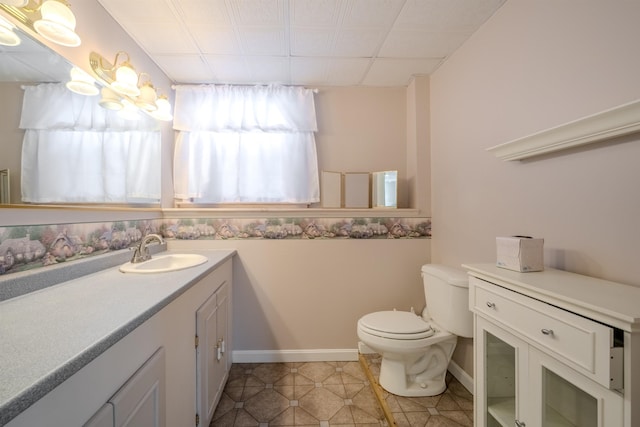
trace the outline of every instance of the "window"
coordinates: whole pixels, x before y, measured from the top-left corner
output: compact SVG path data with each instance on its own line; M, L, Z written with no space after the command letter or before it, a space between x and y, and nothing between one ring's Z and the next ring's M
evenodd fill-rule
M174 157L174 186L176 200L198 203L284 203L307 204L319 201L319 182L314 132L317 128L312 90L298 87L260 86L255 87L202 85L202 86L177 86L174 120L174 128L177 132Z

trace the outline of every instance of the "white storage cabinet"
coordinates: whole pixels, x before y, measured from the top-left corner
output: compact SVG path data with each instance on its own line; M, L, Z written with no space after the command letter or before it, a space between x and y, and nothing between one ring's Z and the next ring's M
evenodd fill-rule
M513 272L486 265L465 266L470 270L470 308L474 313L474 418L476 427L559 427L563 426L598 427L631 427L640 425L638 394L638 362L633 368L633 361L638 359L637 323L640 318L640 311L627 302L628 297L640 302L640 289L555 270L532 273ZM599 300L605 307L596 307L591 303ZM612 312L611 305L617 305L617 312Z

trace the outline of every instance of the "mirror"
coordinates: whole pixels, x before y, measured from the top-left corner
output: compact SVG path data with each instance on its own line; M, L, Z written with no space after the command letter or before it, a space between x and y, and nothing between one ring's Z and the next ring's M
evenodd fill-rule
M24 93L23 86L29 86L44 83L51 83L68 82L72 64L60 55L41 43L34 37L18 28L12 30L21 38L21 43L16 46L10 46L0 45L0 97L3 101L3 113L0 118L0 170L10 170L9 185L10 203L23 205L21 198L21 158L23 139L26 132L19 128ZM146 208L160 205L158 204L122 204L119 206ZM64 168L61 167L61 173L65 173ZM101 98L95 97L95 103ZM110 204L106 206L115 206Z
M8 46L0 45L0 96L3 100L3 113L0 117L0 150L3 154L0 158L0 169L10 171L10 200L12 204L21 204L20 192L21 146L24 133L19 127L23 94L22 85L28 85L47 82L59 82L67 80L71 66L66 60L59 55L15 27L14 32L20 37L21 43L16 46Z

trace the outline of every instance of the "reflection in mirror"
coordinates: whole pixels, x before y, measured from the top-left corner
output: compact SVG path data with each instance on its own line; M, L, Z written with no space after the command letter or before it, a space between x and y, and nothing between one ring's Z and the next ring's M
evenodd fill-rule
M44 83L67 83L70 79L70 72L72 65L62 57L17 28L13 28L14 33L20 37L20 44L16 46L8 46L0 45L0 96L3 100L3 113L0 118L0 170L11 170L10 185L11 204L23 204L22 193L23 177L21 177L23 141L25 137L25 130L20 128L23 102L25 93L24 88ZM94 203L114 205L129 205L133 203L140 207L156 206L160 199L130 200L120 200L81 201L72 194L68 202L58 200L47 202L56 204L69 203ZM53 176L54 181L58 177L62 181L74 172L73 165L68 163L58 165L58 175ZM97 104L99 95L87 98ZM159 174L155 177L159 188L160 179Z
M10 184L11 204L21 203L21 181L20 177L21 163L21 149L24 132L19 127L23 94L22 85L27 85L46 82L59 82L67 80L71 66L66 60L25 33L14 27L13 32L20 38L20 43L15 46L0 45L0 96L3 100L3 113L0 117L0 150L2 154L0 158L0 169L7 169L11 171Z

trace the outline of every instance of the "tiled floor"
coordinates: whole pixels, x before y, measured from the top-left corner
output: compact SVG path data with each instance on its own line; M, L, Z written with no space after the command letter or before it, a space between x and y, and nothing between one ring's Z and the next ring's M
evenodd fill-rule
M359 362L311 362L301 363L235 364L231 367L230 376L210 426L286 426L319 425L323 427L333 425L380 426L384 419L384 415L380 408Z
M439 396L418 398L406 398L387 393L376 384L380 361L379 355L371 355L364 358L375 384L370 383L365 372L359 362L333 362L234 364L223 394L210 426L249 427L314 425L324 427L336 425L364 427L371 426L394 426L449 427L472 426L473 403L471 394L454 378L448 374L448 390ZM381 406L376 397L376 392L384 401ZM385 417L385 405L390 422Z

